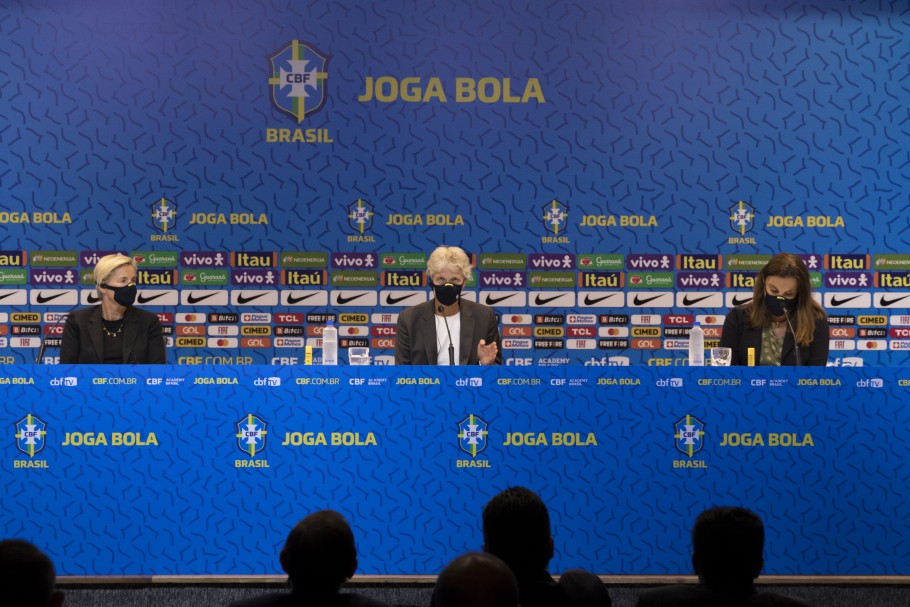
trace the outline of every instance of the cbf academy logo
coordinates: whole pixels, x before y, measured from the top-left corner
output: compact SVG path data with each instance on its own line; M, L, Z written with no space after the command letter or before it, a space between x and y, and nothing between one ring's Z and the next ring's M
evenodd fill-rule
M458 430L459 448L473 458L486 449L488 442L488 424L480 418L471 414L458 423Z
M153 226L157 230L166 233L176 228L177 218L177 205L172 201L162 197L151 205Z
M46 442L46 424L36 416L29 414L15 424L16 432L15 436L18 450L30 457L32 457L44 449Z
M564 232L567 225L568 213L568 209L566 205L555 199L543 207L543 221L546 231L552 233L557 236Z
M294 119L299 125L305 117L317 112L324 106L327 97L326 88L328 57L317 50L314 46L295 39L270 57L271 76L269 80L272 103L275 108Z
M691 415L687 415L675 423L675 430L676 448L681 452L691 457L696 453L702 450L704 444L705 430L704 432L705 425Z
M349 205L348 212L349 224L354 230L361 234L372 227L374 213L373 207L369 202L362 199L358 199Z
M239 449L251 457L253 457L265 449L267 433L267 423L255 415L249 414L236 423L236 431L237 445Z
M730 208L730 220L732 229L743 236L754 227L754 217L755 215L753 207L743 201L739 201Z

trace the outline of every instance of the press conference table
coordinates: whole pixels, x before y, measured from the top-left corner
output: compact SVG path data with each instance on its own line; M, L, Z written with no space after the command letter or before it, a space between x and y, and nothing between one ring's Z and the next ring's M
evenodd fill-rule
M910 569L908 464L910 368L471 367L73 366L5 366L0 369L3 421L9 433L2 462L5 490L0 533L52 547L60 575L224 575L277 573L276 555L290 527L309 511L331 507L344 513L356 531L361 574L433 574L458 553L481 547L480 513L488 498L509 485L525 485L540 493L550 508L557 551L551 570L581 567L603 574L688 574L689 529L696 514L712 504L743 504L759 512L767 524L766 573L774 575L909 575Z

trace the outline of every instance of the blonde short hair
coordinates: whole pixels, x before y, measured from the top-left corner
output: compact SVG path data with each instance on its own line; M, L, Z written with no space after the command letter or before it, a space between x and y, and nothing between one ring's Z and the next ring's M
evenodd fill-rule
M460 273L463 277L466 283L470 281L472 269L470 260L464 250L458 247L439 246L430 254L427 264L427 273L431 278L438 273L448 270Z
M104 256L100 259L94 268L93 272L93 276L96 286L106 282L107 280L114 271L123 266L128 265L132 267L138 271L138 266L134 259L119 253Z

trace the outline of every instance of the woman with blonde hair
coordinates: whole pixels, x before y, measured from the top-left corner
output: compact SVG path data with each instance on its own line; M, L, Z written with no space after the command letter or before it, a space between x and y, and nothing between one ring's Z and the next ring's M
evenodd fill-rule
M461 248L440 246L431 253L427 266L427 277L433 289L434 296L431 300L406 309L399 316L396 334L395 365L486 365L501 364L500 337L496 315L492 308L460 297L462 289L471 278L471 261Z
M164 340L159 320L156 314L133 307L137 292L136 284L138 271L136 261L120 253L102 257L95 266L93 274L100 305L75 311L68 315L63 333L60 355L60 364L164 364L166 360Z

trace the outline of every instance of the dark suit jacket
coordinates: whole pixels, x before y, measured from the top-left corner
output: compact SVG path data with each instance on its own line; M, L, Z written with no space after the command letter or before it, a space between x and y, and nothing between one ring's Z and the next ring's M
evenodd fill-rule
M78 310L68 315L63 332L60 356L60 364L104 364L104 342L102 330L102 308L98 306ZM122 363L127 364L165 364L166 360L165 347L160 324L157 315L134 307L128 307L124 315L123 344L123 354Z
M336 593L316 598L308 596L300 596L290 593L275 593L230 603L228 607L389 607L386 603L356 594Z
M399 316L397 325L395 365L436 365L438 360L434 304L434 299L404 310ZM502 364L501 341L496 315L492 308L462 298L460 302L461 324L459 358L458 365L478 365L477 346L482 338L489 344L494 340L499 348L494 364Z
M732 366L744 366L748 364L748 348L755 348L756 364L758 366L761 350L762 330L750 328L746 310L749 303L735 308L727 314L719 346L732 348ZM812 343L808 346L799 348L800 366L826 366L829 349L829 327L827 319L817 319ZM783 342L781 361L781 366L796 366L795 342L792 333L788 330Z
M809 603L803 600L767 592L756 592L743 596L732 597L712 591L701 585L676 585L667 587L648 590L641 593L636 603L636 607L810 607Z

